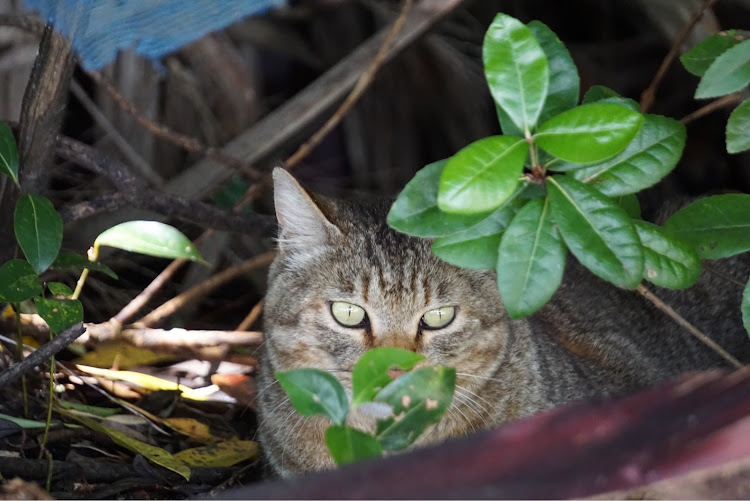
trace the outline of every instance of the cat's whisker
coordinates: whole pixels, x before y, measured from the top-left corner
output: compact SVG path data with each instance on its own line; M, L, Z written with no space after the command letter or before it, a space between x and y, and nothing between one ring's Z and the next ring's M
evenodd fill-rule
M469 410L474 414L484 423L486 419L489 414L488 410L479 403L467 395L460 392L459 388L456 388L456 392L454 394L454 398L463 403L465 407Z
M464 419L467 424L471 426L472 430L473 431L477 431L476 427L471 419L465 414L461 408L454 403L451 407L460 414ZM465 398L462 394L460 397ZM453 394L455 395L453 396L457 395L459 394ZM434 427L433 430L434 432Z
M304 428L300 428L297 430L298 426L303 422L305 417L300 414L297 414L295 410L293 409L281 425L283 425L292 417L296 415L296 421L290 430L287 436L288 440L284 440L282 444L281 458L282 466L283 467L285 457L287 453L287 445L293 444L297 442L297 436Z
M470 377L487 380L495 382L503 383L504 381L501 380L496 378L489 377L476 375L468 373L456 372L457 377L458 376L463 376Z
M485 412L489 415L491 415L493 411L493 407L491 403L481 396L465 387L457 384L456 388L461 390L465 394L471 395L473 402L477 405ZM477 399L481 400L484 404L480 403Z

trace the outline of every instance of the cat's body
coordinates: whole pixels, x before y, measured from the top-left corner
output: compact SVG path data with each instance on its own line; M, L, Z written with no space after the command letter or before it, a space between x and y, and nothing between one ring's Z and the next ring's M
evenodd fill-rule
M311 367L329 370L348 387L352 366L368 348L391 345L424 353L429 364L451 366L457 370L456 396L445 418L418 440L418 444L432 443L519 418L570 401L602 396L657 383L685 371L726 366L724 361L635 292L618 289L598 279L569 257L564 282L549 304L530 318L511 320L499 300L494 272L459 269L442 261L431 253L429 241L408 237L389 228L385 222L389 202L334 202L319 197L314 202L287 173L278 170L274 173L277 214L281 229L279 255L271 268L264 312L266 337L261 362L258 404L261 423L261 441L270 464L283 476L334 466L324 443L325 417L305 418L294 412L272 371ZM734 260L730 263L712 263L738 282L704 271L700 283L686 291L659 290L658 294L703 331L711 333L723 347L744 361L750 359L750 346L740 320L741 283L746 282L750 268L745 261ZM332 315L332 303L360 306L367 316L356 326L345 326ZM453 320L432 330L425 322L426 313L455 307ZM357 410L350 417L350 424L371 430L375 419Z

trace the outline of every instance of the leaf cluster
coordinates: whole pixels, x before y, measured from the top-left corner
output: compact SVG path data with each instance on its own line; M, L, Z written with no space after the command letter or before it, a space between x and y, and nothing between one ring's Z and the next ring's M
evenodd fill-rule
M327 429L325 439L331 455L337 464L344 464L363 459L381 456L384 451L395 451L409 446L420 436L427 426L439 422L451 403L455 385L455 370L451 368L427 366L411 370L426 357L410 351L391 347L382 347L368 350L355 365L352 371L352 384L351 401L341 383L331 374L322 370L307 368L283 372L275 372L275 376L288 396L293 407L304 416L324 415L333 424ZM346 425L347 418L351 411L360 405L377 406L386 406L389 415L377 421L374 435ZM394 379L389 374L392 370L409 371Z
M498 14L486 34L483 49L485 75L496 106L503 135L484 138L470 144L448 159L424 167L404 189L388 214L388 223L397 230L418 237L435 239L431 248L437 256L457 266L496 270L500 295L512 318L533 314L549 300L561 282L568 251L596 275L620 287L635 288L645 279L662 286L679 288L691 285L698 277L701 265L695 250L658 227L641 222L636 193L658 182L676 166L686 141L685 126L667 117L640 113L637 103L601 86L591 87L579 104L580 78L566 47L547 26L535 20L527 25L505 14Z

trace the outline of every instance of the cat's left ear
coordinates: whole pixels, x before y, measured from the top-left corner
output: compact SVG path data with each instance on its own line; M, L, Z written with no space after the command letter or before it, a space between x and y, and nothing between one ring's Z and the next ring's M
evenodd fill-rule
M279 249L292 253L310 254L316 248L330 242L335 238L341 235L341 231L329 221L307 192L303 189L290 173L278 167L273 170L275 211L280 228L279 241Z

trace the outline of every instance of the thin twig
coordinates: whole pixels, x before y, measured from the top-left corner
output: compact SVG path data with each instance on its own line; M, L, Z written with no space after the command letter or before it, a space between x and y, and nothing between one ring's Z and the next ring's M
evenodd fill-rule
M178 310L187 304L207 294L228 281L242 274L261 267L266 266L275 258L275 251L270 251L254 257L238 265L226 269L221 272L214 275L207 280L189 289L166 302L154 310L137 322L137 326L153 326Z
M84 328L82 323L78 323L59 334L51 341L46 343L21 361L0 372L0 388L4 387L32 370L43 362L59 352L84 333Z
M743 367L743 364L725 350L709 337L694 326L683 317L644 286L640 285L635 289L658 309L666 314L679 325L727 361L731 365L738 369Z
M316 147L329 132L338 124L371 84L376 73L385 60L389 49L396 36L402 28L413 3L413 0L405 0L400 13L368 68L359 78L355 86L345 100L328 120L310 139L300 146L294 154L287 159L286 163L289 168L293 168Z
M220 150L205 144L196 138L175 131L165 125L155 122L147 117L131 102L120 93L112 82L101 73L91 70L88 75L107 92L117 106L132 117L144 128L156 136L168 141L188 151L197 153L222 163L229 167L242 173L251 181L259 179L262 173L250 167L241 161L224 153Z
M251 326L255 323L262 312L264 301L262 298L251 310L241 323L237 326L236 331L245 331Z
M655 99L655 94L669 67L677 55L681 47L695 26L703 16L706 10L710 9L718 0L706 0L700 10L696 12L690 22L682 30L673 43L669 51L663 60L652 81L649 86L645 89L641 95L641 112L646 113L651 107Z
M683 124L686 125L716 110L728 107L733 106L742 101L742 96L739 92L724 96L711 102L692 112L684 117L679 121Z

